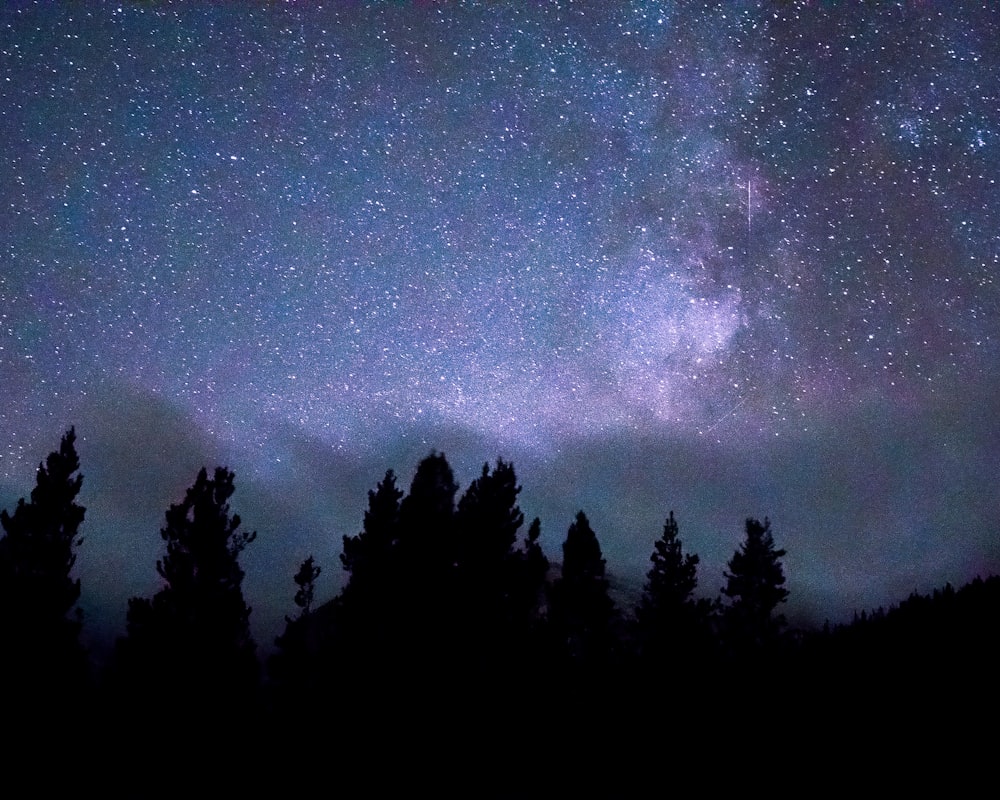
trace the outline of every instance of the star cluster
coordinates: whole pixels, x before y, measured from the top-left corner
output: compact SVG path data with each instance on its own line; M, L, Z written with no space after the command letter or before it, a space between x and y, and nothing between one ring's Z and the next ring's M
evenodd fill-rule
M995 514L958 496L995 487L995 395L997 367L1000 140L1000 14L991 3L919 4L567 2L508 3L60 4L16 2L0 11L0 123L5 143L0 277L1 477L13 496L59 431L80 419L104 420L82 439L114 438L124 405L163 404L200 440L241 460L261 487L278 480L294 439L370 456L382 466L405 440L426 449L461 431L480 460L503 450L529 460L543 474L575 464L574 482L603 482L608 492L567 496L608 508L635 467L677 461L656 449L672 441L694 465L666 487L644 474L634 516L648 525L687 484L750 480L766 462L774 483L745 497L786 509L800 548L820 565L801 565L802 584L831 595L838 568L864 601L867 559L842 550L820 519L852 501L877 511L887 543L913 536L920 546L874 549L882 571L935 578L996 562ZM873 444L886 503L847 495L859 472L850 452ZM609 550L640 571L649 543L608 509ZM744 507L691 489L704 548L717 515L736 531ZM950 510L929 535L913 518L913 491L926 479ZM927 569L965 514L981 527L943 572ZM594 473L580 455L599 439L631 466ZM948 480L913 477L943 458L952 460ZM803 461L815 455L816 482L796 489Z

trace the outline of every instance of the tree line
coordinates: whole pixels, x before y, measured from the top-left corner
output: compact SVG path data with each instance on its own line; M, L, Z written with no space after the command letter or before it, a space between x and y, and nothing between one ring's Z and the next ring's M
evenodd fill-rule
M76 502L83 480L71 428L39 468L31 495L0 515L0 641L4 649L0 678L29 713L71 708L90 697L133 726L152 709L173 719L224 719L294 728L326 712L347 722L353 736L381 714L402 720L405 710L464 718L474 709L477 729L488 719L507 721L508 727L555 703L567 730L605 718L609 708L594 706L594 685L602 684L618 709L641 707L688 713L707 702L756 706L796 683L833 682L825 697L858 698L867 688L857 669L881 662L902 669L943 673L976 664L985 679L1000 600L997 578L979 579L965 587L910 597L896 608L857 615L852 623L813 631L791 631L779 608L788 599L782 557L767 519L746 518L743 539L727 563L725 583L716 599L697 596L699 555L685 551L673 510L666 517L638 603L626 610L613 600L599 539L582 510L568 526L559 563L551 563L540 545L541 520L525 523L514 466L501 459L486 465L462 494L444 454L434 452L421 461L406 493L391 469L369 494L361 532L343 536L340 562L349 579L336 599L315 608L315 587L322 570L311 555L290 579L290 614L274 655L262 666L251 633L239 556L255 539L230 507L235 475L224 467L200 471L182 500L165 511L162 558L155 565L163 586L152 596L129 600L126 625L107 670L93 676L81 640L80 581L72 576L85 510ZM728 699L722 689L735 673L757 688Z

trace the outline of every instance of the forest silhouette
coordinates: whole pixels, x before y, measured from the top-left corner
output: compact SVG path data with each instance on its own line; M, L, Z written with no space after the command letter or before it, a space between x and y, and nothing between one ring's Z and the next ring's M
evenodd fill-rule
M255 541L229 506L236 478L226 467L200 471L184 497L165 512L159 592L128 602L127 626L109 663L97 669L81 644L80 582L72 575L86 510L75 502L83 481L72 428L39 468L31 496L0 516L0 636L7 719L40 724L97 714L117 731L115 743L129 759L139 760L183 740L214 764L229 747L237 758L250 737L277 763L321 752L346 764L360 753L407 759L432 774L459 756L483 774L487 794L522 794L535 748L558 747L583 763L639 747L629 736L691 747L703 739L769 737L779 730L827 734L835 721L879 718L882 734L891 737L974 708L983 711L995 695L1000 578L988 577L910 597L887 609L859 612L850 623L814 629L791 628L780 611L788 596L780 549L767 519L748 518L717 597L698 596L698 555L684 550L679 519L669 510L640 597L632 609L614 601L598 536L582 509L570 523L556 563L540 547L541 520L525 523L514 466L501 459L486 465L461 495L445 455L434 451L420 462L406 492L391 469L369 493L361 532L343 536L340 560L348 581L332 601L314 606L316 582L325 569L310 555L289 578L289 617L264 665L251 634L239 555ZM368 775L371 785L393 780L390 773Z

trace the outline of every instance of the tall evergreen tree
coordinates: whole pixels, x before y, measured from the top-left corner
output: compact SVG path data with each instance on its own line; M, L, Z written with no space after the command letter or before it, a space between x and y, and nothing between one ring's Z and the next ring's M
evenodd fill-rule
M407 496L396 489L395 476L390 470L375 491L369 492L369 506L364 518L364 529L357 536L345 537L341 562L351 577L335 602L334 638L339 666L369 679L396 664L403 653L414 662L426 662L441 645L449 613L448 600L454 591L457 556L454 528L456 483L445 455L433 452L419 463Z
M727 564L729 570L723 574L727 581L721 592L730 600L724 611L724 633L731 647L739 651L752 650L775 642L785 623L784 616L773 614L778 605L786 601L789 593L784 587L785 581L781 559L787 551L775 547L768 518L762 523L755 519L747 518L745 539Z
M389 578L390 561L399 535L400 500L404 493L396 487L396 476L392 470L388 470L376 489L368 492L368 509L364 512L363 529L357 536L343 536L343 550L340 557L343 567L350 575L348 587L354 592L362 591L369 584L383 582Z
M580 511L568 530L563 547L563 561L561 575L552 585L549 607L549 624L558 651L572 662L584 666L597 666L611 658L616 645L615 636L616 607L609 593L609 583L605 574L605 563L598 540L584 512Z
M501 632L500 628L509 624L511 612L510 597L515 541L524 517L517 504L518 486L513 466L500 459L492 471L485 463L481 475L472 482L459 501L456 516L457 595L454 600L463 614L467 634L489 639L506 636L509 631Z
M394 561L393 615L397 624L392 637L433 672L448 658L448 652L458 646L453 636L456 610L454 603L458 574L459 551L455 525L455 496L459 488L444 453L433 452L419 463L408 493L400 503L400 531Z
M353 536L343 535L343 549L340 559L344 569L349 573L348 582L336 600L337 638L345 657L356 658L375 655L391 637L390 630L393 620L392 609L398 605L397 594L403 593L400 581L402 577L397 550L400 533L400 501L404 493L396 487L396 475L390 469L375 489L368 492L368 508L364 514L362 532Z
M79 534L86 510L75 501L83 482L75 446L75 431L72 427L61 439L59 450L51 453L39 467L29 503L20 498L13 514L0 512L4 536L0 540L0 644L6 653L0 663L0 674L9 693L33 687L59 693L60 682L78 681L84 676L85 661L79 638L81 611L74 608L80 595L80 581L71 577L76 558L75 550L83 541ZM16 680L16 691L9 683Z
M310 613L315 591L315 582L322 570L319 566L314 565L314 557L310 556L302 562L299 570L294 577L294 581L298 587L294 600L295 604L300 608L300 616L306 616Z
M550 564L540 545L540 521L536 516L530 525L527 535L519 548L512 553L510 573L508 577L507 592L510 631L507 644L508 660L516 667L530 673L537 669L539 659L545 656L545 590Z
M711 605L709 601L698 601L692 596L697 586L697 567L699 560L698 554L684 554L682 541L678 538L678 526L672 511L665 522L662 536L656 542L650 559L654 565L647 574L647 578L636 614L638 641L642 656L654 662L661 662L670 657L675 666L681 661L689 662L703 653L709 639L708 621Z
M315 695L317 680L323 666L321 648L323 632L314 624L311 616L315 587L315 582L322 570L314 562L314 558L310 555L301 564L293 579L297 587L293 601L300 611L295 618L285 616L286 624L284 633L274 639L278 650L268 659L268 670L274 686L277 700L283 711L298 714L305 710L303 704L315 705L319 699Z
M398 550L409 574L424 573L421 582L432 575L440 578L442 571L449 574L458 556L454 530L455 498L458 488L452 470L443 453L431 452L418 466L408 493L400 503L400 529Z
M654 550L650 558L654 565L648 573L639 610L651 615L672 614L689 602L697 585L697 566L700 560L697 554L683 554L683 542L678 538L678 526L672 510L664 525L663 534L654 544Z
M482 474L471 483L459 502L457 511L458 519L460 556L463 563L481 577L486 577L483 572L498 570L510 555L517 538L517 533L524 520L524 516L517 504L517 497L522 488L518 485L513 465L499 459L491 472L488 464L483 465Z
M539 517L533 519L521 548L514 553L514 575L512 581L512 600L514 624L525 633L536 624L540 617L543 592L550 564L539 542L541 531Z
M513 465L499 458L492 469L484 463L481 475L473 480L459 501L456 513L456 547L455 578L452 602L453 641L461 643L462 656L476 660L477 671L507 671L518 658L524 638L523 634L530 621L528 609L524 607L524 587L519 586L528 576L524 568L524 553L515 549L518 532L525 518L516 501L520 490Z
M203 468L182 502L169 507L161 536L166 543L166 556L156 564L165 586L150 599L134 598L128 604L127 635L120 643L120 665L127 678L167 694L174 701L221 703L235 702L255 687L257 678L256 648L249 629L250 608L241 593L244 574L238 562L238 556L257 534L239 530L241 520L237 514L230 515L229 500L234 491L233 473L219 466L211 479Z
M407 494L400 503L398 537L394 550L403 574L399 578L415 592L413 599L427 599L429 593L436 593L452 576L458 557L454 523L455 519L455 498L458 488L452 470L443 453L433 452L419 463Z

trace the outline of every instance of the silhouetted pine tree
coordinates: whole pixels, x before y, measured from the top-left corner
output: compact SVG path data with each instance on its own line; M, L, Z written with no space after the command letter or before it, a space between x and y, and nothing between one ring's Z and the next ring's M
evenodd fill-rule
M512 584L514 579L514 545L524 518L517 504L518 486L513 466L500 459L492 471L484 464L481 476L474 480L460 499L456 514L456 591L452 600L455 624L453 640L463 642L468 656L481 659L481 666L508 656L513 630Z
M776 642L785 624L784 616L773 614L778 605L786 601L789 593L784 587L785 578L780 560L787 552L775 547L768 518L762 523L749 517L746 521L746 537L727 565L729 569L724 574L728 581L721 591L730 601L723 611L723 634L730 649L738 653L748 653Z
M458 550L455 532L455 498L458 488L452 470L443 453L433 452L421 461L418 466L408 493L400 504L400 530L398 546L399 555L409 576L420 574L419 582L426 585L428 578L449 579L458 558Z
M171 506L166 513L166 526L160 531L168 550L156 568L166 585L150 599L133 598L129 601L126 637L119 642L119 664L123 678L133 687L142 687L167 697L175 705L164 708L167 714L193 703L207 711L244 701L257 684L258 667L249 626L250 607L245 603L241 586L244 574L238 563L238 556L257 534L238 530L241 518L230 514L228 501L234 491L233 473L219 467L211 479L203 468L182 502Z
M370 495L362 533L345 538L341 561L351 577L334 604L333 638L331 646L338 668L383 685L404 657L416 672L440 661L454 609L448 604L455 591L458 557L454 523L457 486L445 455L434 452L419 463L408 494L401 498L391 471Z
M582 666L599 666L613 657L616 644L616 609L609 593L609 584L605 574L605 563L597 538L584 513L580 511L568 531L563 547L563 560L561 576L552 584L548 612L549 632L554 638L557 658L567 656L570 662Z
M294 598L294 602L300 609L300 616L309 615L314 597L315 582L322 570L319 566L315 566L313 557L309 556L300 566L299 570L294 577L294 581L299 588Z
M309 556L302 563L293 579L298 588L294 597L294 603L300 610L296 618L285 617L286 623L286 631L284 635L276 638L276 643L280 648L287 649L291 644L290 636L296 632L292 629L303 628L299 623L309 616L314 596L316 579L322 571L320 567L315 565L313 556Z
M532 522L521 548L514 552L514 568L510 592L512 611L515 626L522 636L530 635L540 619L544 600L544 590L550 564L539 543L540 535L540 520L536 517Z
M85 656L79 642L81 611L72 612L80 594L80 581L71 577L76 557L73 550L83 542L78 533L86 510L75 502L83 481L75 448L75 432L72 428L62 437L59 450L51 453L37 471L36 485L28 502L20 498L13 514L0 513L0 518L5 534L0 541L0 646L4 650L0 662L0 681L10 701L36 702L27 696L43 690L54 702L80 686L86 674Z
M343 549L340 559L349 576L348 582L334 602L335 616L335 640L332 644L342 662L349 660L360 670L369 670L373 663L387 656L395 620L393 610L400 601L402 571L399 567L397 549L400 532L399 513L403 492L398 489L393 471L389 469L375 490L368 491L368 508L364 514L362 531L356 536L343 536Z
M312 621L310 617L315 588L315 582L322 570L314 562L314 557L310 556L302 562L293 580L298 588L294 597L294 604L301 610L295 619L286 616L285 632L274 640L279 650L268 659L268 672L275 685L276 701L281 707L280 711L305 716L306 709L301 706L316 703L318 698L314 696L319 676L322 671L321 648L323 633Z
M390 563L399 533L399 520L400 502L403 492L396 487L396 477L392 470L388 470L376 489L368 492L369 505L364 515L363 530L356 536L343 536L343 550L340 557L343 567L350 575L348 586L353 593L371 591L371 587L384 583L389 577Z
M509 612L509 632L504 645L507 651L505 664L523 675L510 687L521 695L512 708L519 704L544 703L541 693L542 687L532 678L550 655L546 645L547 626L545 615L546 587L550 564L540 545L540 520L536 517L531 523L527 534L520 547L512 552L506 590Z
M711 640L709 625L711 601L694 599L693 593L697 587L698 554L683 554L682 542L678 537L678 526L672 511L665 523L662 536L656 542L650 559L654 565L647 574L647 579L636 613L636 633L641 657L658 667L668 660L676 668L686 665L690 667L705 657Z
M402 629L397 631L405 645L420 660L438 661L452 642L450 636L455 608L453 603L458 576L459 551L455 527L455 496L459 488L444 454L435 452L423 459L418 466L408 493L400 503L400 531L395 553L395 579L399 592L394 592L394 603Z
M513 465L499 459L491 472L488 464L483 464L482 475L473 481L460 499L457 510L458 556L464 568L492 586L502 581L504 565L511 553L524 517L517 504L517 496L522 488L517 483Z

